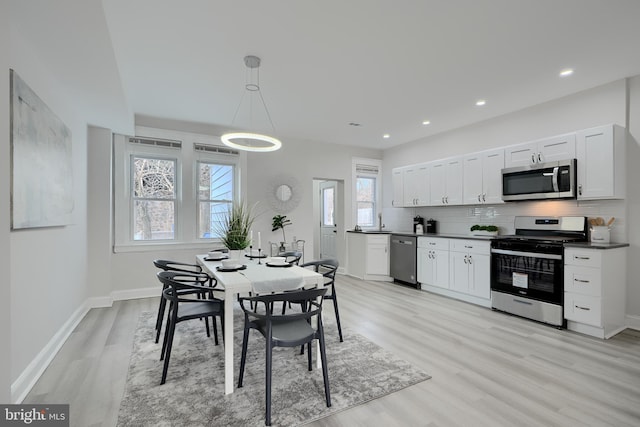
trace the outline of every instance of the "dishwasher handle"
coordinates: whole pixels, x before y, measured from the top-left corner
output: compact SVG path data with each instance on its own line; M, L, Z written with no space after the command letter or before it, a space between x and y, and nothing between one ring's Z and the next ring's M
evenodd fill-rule
M404 240L396 239L392 239L392 244L400 244L409 245L413 245L413 242L410 240Z

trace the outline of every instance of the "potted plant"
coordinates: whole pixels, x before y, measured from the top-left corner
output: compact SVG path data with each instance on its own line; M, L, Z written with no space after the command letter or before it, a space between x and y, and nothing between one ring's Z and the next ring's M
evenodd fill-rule
M286 251L285 243L286 241L285 226L293 224L290 220L286 218L286 215L275 215L272 219L272 232L278 231L277 230L282 228L283 239L280 243L279 252L283 252Z
M471 234L476 235L489 235L493 236L498 234L499 229L497 226L491 225L481 225L475 224L477 225L474 225L470 228Z
M220 221L218 222L217 233L220 237L222 243L230 252L229 258L233 259L240 258L241 254L250 244L250 239L249 235L254 221L253 207L248 207L244 201L238 201L232 203L225 215L221 215Z

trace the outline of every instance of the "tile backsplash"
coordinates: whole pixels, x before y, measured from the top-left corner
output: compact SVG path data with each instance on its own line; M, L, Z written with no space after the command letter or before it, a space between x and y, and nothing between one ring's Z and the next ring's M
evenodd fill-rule
M420 215L426 219L435 219L438 223L438 232L452 234L468 234L471 226L475 224L499 226L499 234L511 234L515 232L513 219L517 216L573 216L602 217L606 221L613 217L617 218L611 230L611 242L627 242L626 216L627 208L624 200L583 201L571 200L553 200L555 201L513 202L496 205L434 207L408 208L384 208L383 213L383 220L388 230L397 231L412 231L413 216Z

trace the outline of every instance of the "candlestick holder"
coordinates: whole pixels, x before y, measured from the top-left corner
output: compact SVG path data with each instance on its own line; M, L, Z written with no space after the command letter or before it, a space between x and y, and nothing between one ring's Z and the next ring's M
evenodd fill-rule
M261 265L261 248L258 248L258 264Z

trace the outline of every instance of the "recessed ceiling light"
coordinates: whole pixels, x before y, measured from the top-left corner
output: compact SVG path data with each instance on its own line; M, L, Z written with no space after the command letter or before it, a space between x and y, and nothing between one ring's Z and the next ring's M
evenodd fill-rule
M384 133L383 138L387 139L390 138L390 134L385 134Z
M425 120L421 123L424 125L429 125L430 123L430 121L429 120Z
M484 106L486 103L486 101L482 99L477 101L476 102L475 106Z
M568 69L563 69L559 74L560 77L565 77L569 76L573 74L574 70L570 68L566 68Z

